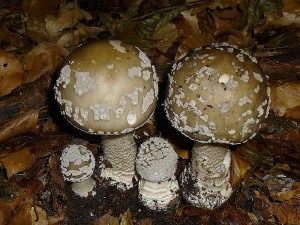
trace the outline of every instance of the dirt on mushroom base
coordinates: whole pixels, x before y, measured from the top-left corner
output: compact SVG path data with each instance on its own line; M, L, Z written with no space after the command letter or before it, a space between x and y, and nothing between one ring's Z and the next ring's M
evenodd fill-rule
M139 205L138 204L138 183L134 182L133 188L126 190L117 189L117 185L112 186L108 180L101 178L101 169L96 169L92 177L96 182L95 195L82 198L73 192L70 184L67 184L64 190L68 199L66 207L67 207L67 215L69 219L68 224L77 225L86 225L90 224L97 225L107 225L107 221L118 218L117 221L121 218L121 215L129 209L131 214L131 222L134 224L148 225L152 224L159 225L179 225L196 224L200 222L198 217L191 217L184 221L178 221L175 217L176 212L173 210L159 211L153 211ZM96 168L99 168L99 164L96 164ZM182 202L180 206L184 206ZM110 164L107 161L106 164Z

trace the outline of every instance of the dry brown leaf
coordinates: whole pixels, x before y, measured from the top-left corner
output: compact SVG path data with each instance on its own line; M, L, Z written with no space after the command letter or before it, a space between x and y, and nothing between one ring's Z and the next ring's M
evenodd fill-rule
M198 24L198 19L196 15L193 15L193 11L189 10L182 12L183 18L177 21L176 22L176 26L179 38L182 39L181 45L178 48L176 53L175 60L178 60L181 55L188 52L193 49L202 46L210 44L215 41L215 40L212 34L200 30Z
M46 15L52 15L56 14L60 6L61 0L50 0L52 1L46 0L26 0L22 1L22 7L25 12L29 14L29 16L40 20L43 21Z
M299 0L283 0L283 10L281 11L286 12L299 12L300 10L300 4Z
M8 94L14 89L18 87L22 84L24 77L24 72L19 61L13 54L0 50L0 96L2 96Z
M251 225L252 223L251 219L250 219L249 215L241 209L239 209L230 204L226 204L226 210L223 210L221 214L222 215L217 215L221 217L220 220L222 221L226 221L228 225L229 224L236 224L247 225Z
M270 203L270 209L275 217L279 220L281 224L292 224L297 225L295 224L300 224L300 212L299 201L291 201L288 203L280 203L274 202Z
M110 209L109 211L98 219L94 220L92 224L95 225L105 225L109 224L109 223L114 217L110 214L112 213Z
M231 159L231 166L230 179L230 183L234 188L243 178L253 167L251 164L241 157L240 156L238 151L234 151L232 154Z
M25 83L34 81L35 80L45 73L50 71L54 72L60 64L68 54L68 51L59 45L54 43L48 42L44 42L39 44L34 48L26 54L24 56L23 61L24 69L26 73L24 81Z
M11 46L15 47L20 48L24 47L25 44L24 43L23 36L16 32L12 32L8 27L6 24L1 24L0 27L0 41L1 43L5 43L11 47Z
M36 151L35 154L30 147L24 147L14 152L3 155L0 156L0 160L2 164L6 171L7 177L9 178L15 174L23 171L29 168L38 157L39 156Z
M120 215L120 225L133 225L133 223L130 209L126 209L128 210L124 213Z
M284 29L290 30L299 28L300 24L300 11L296 11L298 12L284 12L280 13L280 15L277 13L270 13L265 15L266 19L256 25L254 29L254 33L257 34L261 33L265 31L275 30Z
M26 22L26 35L32 40L38 43L40 42L47 41L48 39L48 35L46 31L46 29L45 22L38 19L32 18L30 16Z
M85 25L81 23L77 23L76 25L76 29L75 30L71 30L62 34L57 41L56 41L59 45L68 47L81 42L85 40L88 37L96 35L101 31L101 28L95 27L90 27Z
M300 106L300 82L298 81L291 81L289 82L273 84L271 87L271 108L275 111L277 115L282 116L289 110L294 108Z
M6 124L0 131L0 142L2 142L18 135L23 134L36 129L36 127L38 120L39 111L35 110L31 110L26 113L18 116L11 121Z
M15 212L13 212L13 216L12 216L10 221L10 225L32 225L32 219L30 213L31 205L27 203L23 204L20 204Z
M65 46L68 46L76 44L85 39L85 38L98 32L100 32L100 28L96 27L88 27L78 21L83 19L88 20L92 19L92 16L86 11L81 9L78 5L76 1L74 3L72 2L62 5L57 15L56 16L52 15L47 15L45 18L46 31L48 35L48 40L54 42L58 43Z
M286 111L284 115L285 118L297 121L300 121L300 105L298 106L297 106L287 110Z

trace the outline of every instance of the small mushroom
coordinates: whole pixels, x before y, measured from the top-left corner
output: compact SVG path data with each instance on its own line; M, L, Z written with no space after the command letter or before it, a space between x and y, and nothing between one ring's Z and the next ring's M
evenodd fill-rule
M169 209L177 205L179 199L178 194L179 187L178 182L174 174L176 170L178 157L172 146L168 142L162 138L158 137L151 137L145 141L140 145L136 159L136 169L141 178L139 181L139 202L144 206L150 209L155 210L164 210Z
M164 105L167 116L173 127L186 136L195 141L192 151L192 161L189 168L182 174L183 196L196 207L206 207L212 209L219 206L230 197L232 190L229 181L230 150L226 145L243 143L255 136L263 120L267 117L269 109L269 88L267 80L258 66L255 58L237 47L224 43L214 43L214 44L197 49L183 56L174 64L169 77L168 91Z
M125 189L133 186L132 180L135 175L134 161L136 156L137 148L133 137L133 131L146 123L153 113L156 105L158 90L158 79L149 59L141 50L118 40L100 40L83 45L74 50L65 60L60 70L54 89L55 93L55 97L59 105L61 112L70 123L77 128L88 133L101 135L104 155L109 161L113 168L104 168L102 172L102 177L111 178L115 182L125 185Z
M78 195L82 197L87 197L89 193L95 194L92 192L95 185L95 183L91 177L94 171L95 165L95 160L94 156L91 151L86 148L85 146L81 145L70 145L64 149L60 157L61 166L61 170L63 177L65 181L72 182L72 190Z

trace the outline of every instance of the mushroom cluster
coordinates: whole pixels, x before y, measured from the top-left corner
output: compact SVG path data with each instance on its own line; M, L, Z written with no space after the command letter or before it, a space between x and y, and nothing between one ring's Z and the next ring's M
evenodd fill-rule
M158 80L155 70L147 56L139 49L130 45L117 40L101 40L88 43L79 47L69 54L62 65L54 88L55 96L60 108L61 112L65 117L74 127L91 134L97 134L102 135L104 155L108 159L112 166L109 172L103 171L103 176L124 184L127 187L131 187L133 178L135 173L134 164L134 160L136 156L137 148L132 136L132 132L143 125L149 118L153 114L156 104L158 92ZM126 156L123 160L121 156Z
M140 145L136 159L136 169L141 178L140 177L139 184L139 202L144 206L150 209L155 210L165 210L177 204L179 199L178 194L179 187L178 182L174 174L176 170L178 157L172 146L164 139L159 137L151 137L145 141Z
M211 209L219 206L228 199L232 191L229 181L230 149L223 145L243 143L255 136L262 122L268 114L269 108L269 88L267 80L258 66L254 57L235 46L225 43L214 43L214 44L196 49L184 55L175 63L169 76L168 91L164 105L167 117L173 126L184 135L195 141L192 153L192 161L189 167L182 175L183 195L189 202L198 207L206 207ZM207 143L216 143L212 145ZM192 186L192 190L188 189Z
M70 145L64 149L61 154L60 159L61 164L60 165L62 174L65 181L72 182L72 190L78 195L82 197L87 197L89 193L93 190L95 184L91 177L94 171L95 165L95 160L94 156L91 151L86 148L85 146L81 145Z

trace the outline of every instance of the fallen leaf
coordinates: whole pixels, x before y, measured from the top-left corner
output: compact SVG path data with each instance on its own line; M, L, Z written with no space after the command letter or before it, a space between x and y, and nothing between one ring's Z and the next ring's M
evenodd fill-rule
M13 216L12 216L10 221L10 225L33 225L32 220L32 218L30 212L32 205L28 203L23 203L18 206L15 211L12 212Z
M283 6L282 1L280 0L253 0L249 2L248 8L247 23L247 27L248 25L249 29L252 29L259 20L262 19L263 15L268 12L274 12L282 10Z
M26 54L23 57L23 62L25 73L25 79L24 81L25 83L34 81L35 80L47 72L54 72L68 54L69 54L67 50L59 45L54 43L48 42L44 42L39 44Z
M86 11L80 8L77 3L70 2L61 6L57 15L46 15L45 20L46 31L48 35L48 41L64 44L67 42L68 46L76 44L83 40L92 33L98 32L102 29L95 27L89 28L78 21L83 20L91 20L93 16ZM75 38L71 38L72 34L76 36ZM76 32L76 29L80 30Z
M23 81L24 77L24 72L19 61L13 54L0 50L0 96L2 96L8 94L14 89L20 86Z
M187 10L182 12L183 18L179 19L175 22L179 38L182 39L181 43L177 50L175 58L175 60L179 60L180 56L186 53L195 48L203 46L208 45L215 41L215 39L212 34L203 29L199 29L198 23L199 23L197 16L193 14L193 11L189 10Z
M33 41L38 43L48 41L48 35L46 29L45 22L35 18L29 17L26 21L26 36Z
M5 125L0 132L0 142L2 142L18 135L23 134L36 129L36 127L38 119L39 111L37 110L29 110L28 112L15 117L14 119L7 123Z
M295 12L300 11L300 2L297 0L283 0L283 10L281 11L288 12Z
M274 202L270 204L271 211L272 211L275 217L279 220L281 224L300 224L300 212L299 201L291 201L288 203L280 203Z
M48 219L46 211L42 208L38 206L32 206L30 210L31 220L32 224L37 225L47 225L48 223Z
M219 220L228 222L226 223L229 224L234 224L247 225L251 225L252 223L251 219L250 218L244 210L236 208L231 204L226 204L226 210L223 210L221 214L217 216Z
M52 15L56 14L60 6L61 1L59 0L50 0L52 1L46 0L26 0L22 1L22 8L25 12L29 14L30 17L38 19L42 21L43 21L46 15Z
M230 180L230 184L234 187L238 184L253 167L253 165L252 165L245 159L239 155L239 151L233 151L232 155L231 156Z
M165 52L171 47L172 47L173 43L177 38L178 37L176 27L176 25L170 22L153 34L152 39L157 40L155 47L157 47L160 51Z
M110 209L108 212L99 218L95 220L94 220L92 224L95 225L108 225L110 221L114 218L111 214L112 213Z
M276 83L271 86L271 92L273 92L271 96L271 108L275 111L278 116L283 116L287 111L296 107L300 106L300 82L294 81L289 81L291 82L287 82L281 83L283 82Z
M284 116L285 118L297 121L300 121L300 105L297 106L289 109L288 108L284 114Z
M128 210L124 213L120 215L120 225L133 225L133 223L130 209L126 209Z
M88 37L94 36L98 34L103 29L96 27L90 27L81 23L77 23L76 25L76 29L74 30L70 30L67 32L63 32L63 33L56 42L58 44L62 46L69 47L75 44L81 43L82 42Z
M10 153L6 155L0 155L0 163L1 161L3 167L5 168L8 179L9 178L15 174L24 171L30 167L33 163L39 156L39 153L35 151L30 147L26 146L14 152Z
M173 19L179 15L181 11L182 11L186 8L185 7L179 6L175 8L166 12L161 13L157 13L155 14L151 17L138 22L136 26L136 32L138 36L145 39L150 38L167 24Z

